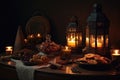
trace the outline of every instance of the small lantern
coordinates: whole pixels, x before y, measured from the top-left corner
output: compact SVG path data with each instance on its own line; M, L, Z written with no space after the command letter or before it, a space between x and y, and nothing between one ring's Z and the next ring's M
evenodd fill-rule
M66 29L66 34L67 46L71 47L72 49L76 50L78 47L82 47L82 28L80 28L77 21L78 21L76 16L73 16L71 19L71 21ZM79 49L76 51L80 51L80 48Z
M87 21L88 24L86 28L86 49L87 47L86 51L89 52L97 53L104 56L109 57L110 57L110 45L109 40L110 42L109 37L109 21L107 17L102 13L102 10L101 5L97 4L94 4L93 9L94 7L93 11L88 18Z

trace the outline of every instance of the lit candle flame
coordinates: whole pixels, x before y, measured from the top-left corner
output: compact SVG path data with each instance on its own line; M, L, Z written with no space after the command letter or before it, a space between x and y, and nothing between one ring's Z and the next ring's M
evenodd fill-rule
M40 32L39 34L38 32L37 37L40 38L41 36Z
M24 42L27 43L28 42L27 39L24 39Z
M112 59L113 61L116 60L120 59L120 50L118 49L113 49L112 52Z
M115 56L119 55L120 57L120 54L119 49L115 49L114 51L113 49L113 54L111 55L117 55Z
M7 54L12 54L13 48L12 46L6 46L6 50L5 50Z
M86 46L89 46L89 39L90 38L86 37Z
M77 46L76 45L75 42L75 38L74 38L71 36L70 40L68 37L68 41L66 42L68 42L68 46L73 47Z

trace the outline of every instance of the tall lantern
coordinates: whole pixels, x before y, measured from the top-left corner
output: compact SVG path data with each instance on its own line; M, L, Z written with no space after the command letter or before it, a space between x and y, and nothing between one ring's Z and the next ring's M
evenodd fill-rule
M106 57L111 58L110 53L110 47L109 32L109 21L108 19L102 11L102 8L100 4L94 4L93 8L93 12L91 12L91 13L87 20L86 35L86 51L89 52L96 53Z
M82 47L82 43L83 45L82 41L83 37L82 39L82 29L83 28L79 27L78 22L78 18L76 16L72 16L71 19L71 21L68 25L66 29L66 36L67 44L70 48L71 46L72 52L81 52L82 48L81 50Z

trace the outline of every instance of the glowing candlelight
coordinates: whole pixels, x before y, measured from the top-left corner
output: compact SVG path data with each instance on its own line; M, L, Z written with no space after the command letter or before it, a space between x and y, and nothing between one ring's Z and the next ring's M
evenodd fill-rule
M13 47L11 46L6 46L6 50L5 50L7 54L12 54L13 50Z
M24 42L27 43L29 41L26 39L24 39Z
M28 39L30 39L34 38L34 35L32 34L30 35L28 35Z
M75 37L74 39L71 35L71 38L68 38L67 41L68 46L73 47L75 47L76 46L75 41Z
M71 49L67 46L66 46L61 50L66 53L70 53L71 51Z
M66 67L66 71L65 69L66 73L72 74L72 72L71 67L67 66Z
M86 37L86 46L89 46L89 39L90 38Z
M12 62L10 61L7 62L8 65L12 65Z
M107 36L106 41L106 47L108 47L108 44L109 40Z
M118 49L113 49L112 52L112 60L120 59L120 50Z
M63 47L62 50L61 59L69 59L71 55L71 49L67 46Z
M102 43L98 42L97 43L97 47L100 48L102 47ZM95 49L95 43L94 41L91 45L91 47L94 47Z
M41 38L41 34L39 32L36 37L39 38Z
M99 36L98 38L97 36L97 47L95 44L95 38L93 37L90 39L92 40L91 47L95 48L95 46L98 48L102 48L103 46L103 36Z
M113 49L113 54L112 55L116 56L120 56L120 50L119 49L115 49L114 51Z

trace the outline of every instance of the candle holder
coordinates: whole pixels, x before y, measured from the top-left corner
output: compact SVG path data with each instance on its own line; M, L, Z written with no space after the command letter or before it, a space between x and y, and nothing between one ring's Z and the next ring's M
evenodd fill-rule
M112 62L112 64L114 67L118 67L116 66L120 65L120 49L111 49Z
M81 28L78 24L78 18L76 16L72 16L71 21L67 27L66 30L66 34L67 46L71 47L72 53L76 52L74 53L78 52L81 52L83 47L83 39L82 26Z
M120 49L112 49L111 51L112 61L116 61L116 60L120 61Z
M40 33L36 34L31 34L27 36L27 42L33 44L38 44L42 42L42 37Z
M61 56L60 56L62 60L70 59L71 57L71 51L70 47L66 46L64 47L62 47L61 52Z
M87 20L87 24L88 22L86 29L86 46L84 50L85 53L91 53L89 52L93 53L96 53L106 57L111 58L110 49L109 30L109 21L107 17L102 13L102 8L100 4L94 4L93 8L94 8L92 13L90 15Z
M13 52L13 47L11 46L7 46L5 47L6 49L5 50L7 55L11 55Z

